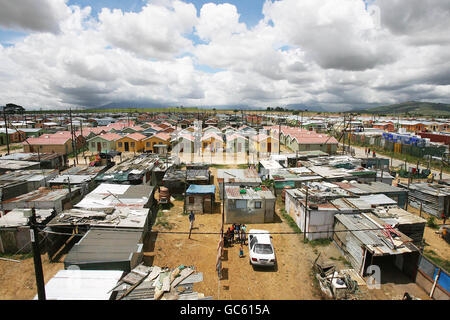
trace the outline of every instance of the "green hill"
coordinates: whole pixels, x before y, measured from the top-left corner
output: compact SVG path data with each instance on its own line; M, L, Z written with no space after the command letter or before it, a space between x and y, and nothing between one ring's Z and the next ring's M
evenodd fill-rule
M403 114L428 116L450 116L450 104L424 102L410 101L412 102L407 102L396 104L371 108L367 109L359 110L357 111L361 113L378 114L384 114L388 115L397 114Z

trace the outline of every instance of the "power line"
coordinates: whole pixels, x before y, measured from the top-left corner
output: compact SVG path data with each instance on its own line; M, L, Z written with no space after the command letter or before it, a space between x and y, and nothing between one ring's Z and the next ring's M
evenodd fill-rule
M344 230L322 231L310 231L304 232L300 231L282 232L270 232L271 235L281 235L302 234L320 234L332 232L332 233L347 232L354 232L377 231L381 231L390 230L390 228L369 228L367 229L350 229ZM44 229L40 231L51 234L74 236L83 236L86 234L81 234L58 232L52 231ZM189 231L156 231L147 231L151 233L172 234L189 234ZM193 232L190 234L209 235L220 235L222 232ZM121 232L135 232L140 230L121 230ZM58 228L68 228L73 229L69 226L58 226ZM261 232L251 233L254 234L268 234ZM105 227L106 230L111 228ZM247 231L246 234L250 234Z

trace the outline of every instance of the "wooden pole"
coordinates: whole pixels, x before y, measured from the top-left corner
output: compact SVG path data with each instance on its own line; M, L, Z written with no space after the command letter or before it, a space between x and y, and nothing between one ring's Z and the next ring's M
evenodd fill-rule
M308 207L308 186L305 185L306 189L306 197L305 202L304 223L304 241L306 241L306 218Z
M421 201L419 212L419 216L422 217L422 211L423 201Z

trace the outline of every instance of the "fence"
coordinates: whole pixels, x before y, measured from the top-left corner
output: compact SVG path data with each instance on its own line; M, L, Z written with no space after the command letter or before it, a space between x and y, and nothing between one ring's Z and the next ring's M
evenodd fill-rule
M429 155L436 157L442 157L447 149L445 146L422 146L424 147L408 144L396 143L392 141L389 141L380 136L373 137L361 135L356 135L347 133L345 139L348 142L349 135L352 143L371 146L370 145L376 146L382 148L386 151L394 152L406 155L409 155L422 158Z
M418 270L416 277L416 283L425 290L430 297L436 300L450 300L450 275L444 270L423 256L421 256L419 261Z

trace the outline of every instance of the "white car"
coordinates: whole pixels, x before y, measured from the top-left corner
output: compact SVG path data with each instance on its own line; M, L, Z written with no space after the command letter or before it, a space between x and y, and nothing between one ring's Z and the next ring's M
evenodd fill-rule
M270 233L266 230L261 230L253 229L248 232L249 257L250 264L254 265L263 266L275 266L276 262L275 254L271 239Z

